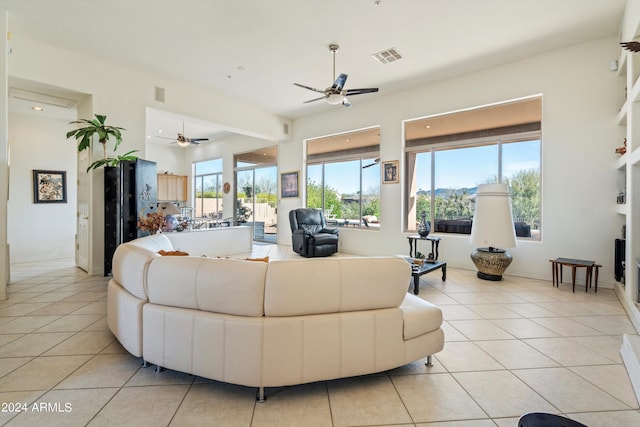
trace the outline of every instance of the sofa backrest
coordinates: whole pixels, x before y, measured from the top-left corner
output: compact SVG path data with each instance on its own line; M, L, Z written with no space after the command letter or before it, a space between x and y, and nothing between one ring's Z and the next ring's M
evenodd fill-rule
M138 298L147 300L146 283L145 279L148 266L151 260L160 256L157 251L163 250L168 251L172 251L173 247L168 238L161 234L144 237L122 244L117 247L113 257L112 274L114 279L125 289L130 293Z
M149 302L160 305L181 307L233 315L257 317L263 316L264 286L268 263L223 258L185 257L159 257L152 260L148 267L147 289Z
M395 257L335 257L327 258L276 260L269 263L265 284L264 311L266 316L292 316L341 312L398 307L403 300L408 288L411 275L410 265L403 259Z

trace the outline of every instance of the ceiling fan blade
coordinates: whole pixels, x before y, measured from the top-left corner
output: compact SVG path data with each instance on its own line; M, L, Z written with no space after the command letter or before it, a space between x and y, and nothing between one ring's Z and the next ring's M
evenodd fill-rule
M157 138L170 140L175 141L176 139L176 138L160 136L158 135L153 135Z
M343 73L341 73L335 81L331 88L333 90L337 92L341 92L343 88L346 83L346 82L348 75Z
M322 100L326 98L327 98L326 94L325 96L309 100L304 102L304 103L308 103L317 101Z
M189 140L192 142L207 141L210 139L208 138L190 138Z
M370 93L378 92L379 88L363 88L359 89L350 89L346 91L346 95L356 95Z
M294 85L313 91L321 93L323 93L326 91L310 87L311 86L301 85L303 84L294 83Z

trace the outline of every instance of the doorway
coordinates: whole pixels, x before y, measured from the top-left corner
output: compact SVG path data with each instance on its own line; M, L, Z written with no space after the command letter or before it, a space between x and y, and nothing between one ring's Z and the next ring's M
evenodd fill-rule
M239 225L252 226L254 230L253 237L254 241L276 244L277 240L277 146L259 149L245 153L235 154L234 161L236 198L236 218Z

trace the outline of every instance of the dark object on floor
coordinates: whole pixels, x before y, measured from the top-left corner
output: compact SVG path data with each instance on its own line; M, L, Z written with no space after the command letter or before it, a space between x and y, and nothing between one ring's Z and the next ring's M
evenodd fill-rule
M521 417L518 423L518 427L587 427L587 426L574 420L557 415L545 413L530 413Z
M338 251L338 245L339 229L326 229L326 221L323 213L321 210L309 208L299 208L289 212L289 217L292 234L292 242L294 251L304 257L319 257L330 256Z

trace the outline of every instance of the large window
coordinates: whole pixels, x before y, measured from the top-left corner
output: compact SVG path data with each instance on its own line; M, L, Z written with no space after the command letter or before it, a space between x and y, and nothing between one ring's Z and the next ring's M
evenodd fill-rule
M378 229L382 221L380 214L380 176L379 153L379 127L323 138L312 139L307 142L307 168L306 207L323 209L328 225L334 227L351 227L369 229Z
M194 216L198 218L206 217L208 218L221 219L223 208L222 188L223 184L222 179L222 168L223 166L222 159L215 159L194 163Z
M406 229L413 232L422 212L426 212L433 232L470 234L473 215L473 197L479 184L501 182L509 184L511 195L515 230L518 237L539 239L541 227L541 175L541 97L528 99L407 122L405 127L406 141L407 212Z

